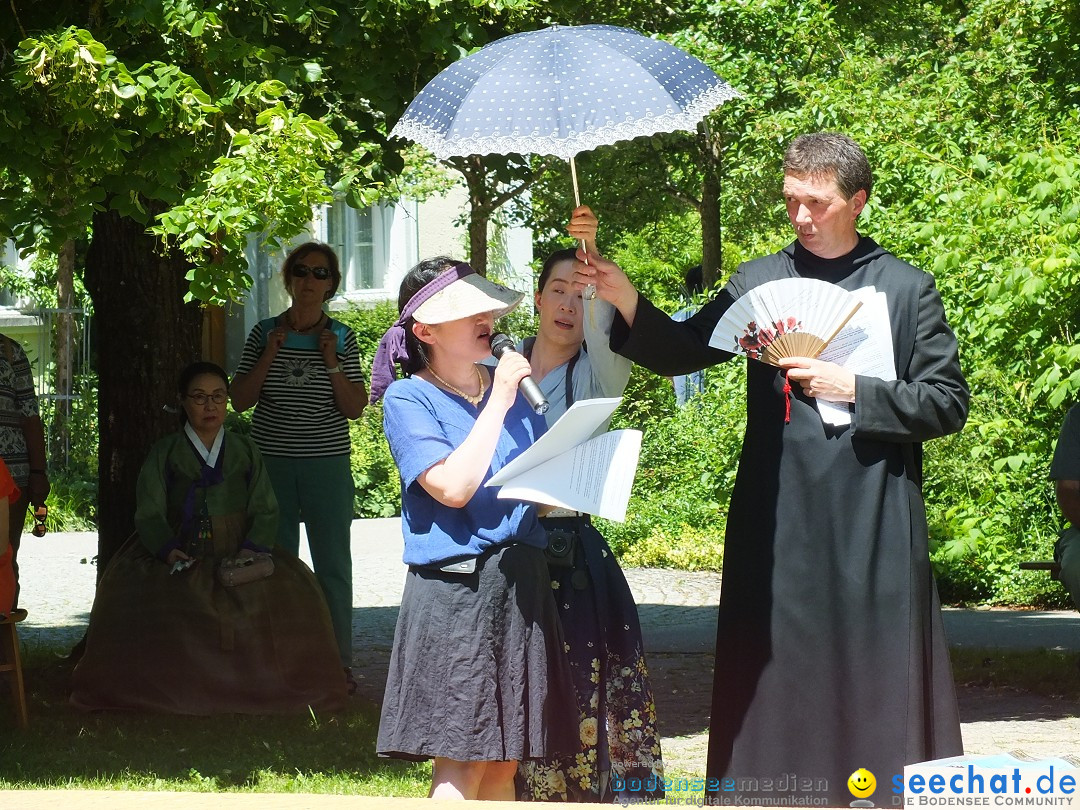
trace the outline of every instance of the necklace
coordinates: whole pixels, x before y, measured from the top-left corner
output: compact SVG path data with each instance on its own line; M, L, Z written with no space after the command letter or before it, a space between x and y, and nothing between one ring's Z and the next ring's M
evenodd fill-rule
M295 324L291 308L286 314L285 319L291 330L298 333L302 333L310 331L320 324L325 316L325 313L320 311L318 318L307 327L298 327Z
M479 386L479 393L475 395L468 394L451 384L438 375L430 365L427 369L432 376L447 389L468 401L471 405L476 406L482 399L485 392L485 386L482 373L474 363L473 368L477 375Z

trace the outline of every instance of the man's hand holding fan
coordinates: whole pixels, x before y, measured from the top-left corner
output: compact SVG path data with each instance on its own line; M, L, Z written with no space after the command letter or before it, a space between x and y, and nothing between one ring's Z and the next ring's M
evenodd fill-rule
M848 322L862 304L857 297L836 285L815 279L788 278L771 281L753 288L734 302L717 324L710 339L710 346L739 354L788 370L788 377L799 382L807 395L831 401L854 401L854 373L839 366L815 359Z

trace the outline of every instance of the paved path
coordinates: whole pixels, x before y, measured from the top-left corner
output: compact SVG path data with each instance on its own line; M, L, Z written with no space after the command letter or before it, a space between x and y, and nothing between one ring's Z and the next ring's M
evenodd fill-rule
M681 769L690 774L704 772L704 745L720 576L712 573L629 568L627 577L638 603L646 647L657 686L657 699L667 753L679 755ZM92 601L95 576L96 535L92 533L56 533L39 539L26 535L20 555L23 589L21 604L30 614L19 633L26 644L72 645L82 636ZM404 578L399 518L356 522L353 527L356 672L362 677L362 692L380 699ZM1045 698L961 688L960 701L966 752L980 754L1021 748L1038 757L1080 752L1080 707ZM1080 616L1071 611L945 610L946 631L952 646L1011 649L1050 648L1080 651ZM665 707L674 719L664 727Z

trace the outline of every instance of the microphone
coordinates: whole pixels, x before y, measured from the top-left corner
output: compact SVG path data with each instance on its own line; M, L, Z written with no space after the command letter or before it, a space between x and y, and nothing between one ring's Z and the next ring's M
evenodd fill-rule
M525 376L519 383L519 390L537 414L544 414L548 411L549 403L538 386L530 376ZM516 352L515 346L511 338L501 333L495 333L489 338L493 356L499 359L507 352Z

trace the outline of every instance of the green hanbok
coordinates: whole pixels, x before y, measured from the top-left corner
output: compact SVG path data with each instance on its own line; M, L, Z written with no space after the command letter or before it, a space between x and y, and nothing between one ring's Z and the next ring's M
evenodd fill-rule
M235 556L241 549L269 551L276 541L277 505L257 447L248 438L226 431L216 463L210 468L182 430L154 444L141 470L137 488L136 535L116 554L99 582L88 630L85 654L73 673L72 703L87 709L117 708L201 715L224 713L262 714L341 709L346 701L346 687L325 601L312 572L301 560L281 549L272 549L274 572L266 578L229 587L220 583L215 572L222 559ZM164 559L176 547L196 558L194 566L174 572Z

